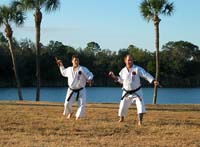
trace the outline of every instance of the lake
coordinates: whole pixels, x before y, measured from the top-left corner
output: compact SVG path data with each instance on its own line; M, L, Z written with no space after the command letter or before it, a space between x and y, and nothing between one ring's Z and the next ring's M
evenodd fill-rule
M200 104L200 88L161 88L159 89L158 90L158 94L157 103L160 104ZM87 102L90 103L119 103L121 97L122 89L118 87L88 87L87 90ZM42 101L57 102L64 102L67 88L65 87L52 88L48 88L42 87L41 90L41 96L40 100ZM0 88L0 100L18 100L17 89L15 88ZM36 91L35 88L23 88L23 94L24 100L28 100L35 101L35 95ZM144 100L146 104L152 104L153 88L143 88L143 90Z

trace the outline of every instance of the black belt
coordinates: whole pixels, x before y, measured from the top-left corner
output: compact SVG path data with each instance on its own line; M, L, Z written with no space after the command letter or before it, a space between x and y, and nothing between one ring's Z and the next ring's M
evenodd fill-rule
M124 98L125 97L129 94L133 94L139 90L140 90L142 86L139 86L137 89L131 90L130 91L123 88L123 90L126 92L121 98L122 101Z
M76 100L77 102L79 97L79 92L84 88L77 89L73 89L69 87L70 91L71 89L72 91L67 99L68 103L71 98L73 94L73 93L77 93Z

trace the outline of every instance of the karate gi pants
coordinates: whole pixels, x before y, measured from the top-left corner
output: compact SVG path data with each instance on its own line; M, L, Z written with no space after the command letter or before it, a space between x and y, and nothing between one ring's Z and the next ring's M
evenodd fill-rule
M130 105L135 103L136 104L137 112L138 114L143 113L145 113L146 112L143 98L142 98L143 96L142 97L142 92L140 89L137 93L140 97L142 100L142 102L138 97L138 96L133 94L129 94L125 97L124 98L124 99L120 101L118 116L122 117L123 115L123 117L126 116L127 113L130 106ZM126 92L123 92L123 96L125 93Z
M79 91L78 104L78 108L76 114L76 118L79 118L84 116L85 115L86 99L86 91L84 87L83 89ZM73 112L72 110L72 106L75 101L76 101L77 94L75 91L72 95L69 101L68 100L69 95L73 92L70 88L68 88L65 101L64 106L64 110L63 115L68 115L68 114Z

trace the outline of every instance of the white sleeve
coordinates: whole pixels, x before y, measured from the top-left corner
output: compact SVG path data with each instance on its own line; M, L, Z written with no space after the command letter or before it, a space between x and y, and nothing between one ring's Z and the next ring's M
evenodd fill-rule
M85 67L83 67L83 73L87 80L92 80L94 76L93 76L92 72L91 72Z
M123 82L122 76L123 70L124 69L122 69L119 74L120 75L116 77L118 78L117 81L118 82L122 84Z
M60 66L59 68L60 68L61 75L64 77L68 77L68 71L67 73L68 69L69 68L64 68L64 66Z
M138 69L140 77L144 78L145 79L150 83L152 83L154 79L154 77L143 69L144 68L139 67Z

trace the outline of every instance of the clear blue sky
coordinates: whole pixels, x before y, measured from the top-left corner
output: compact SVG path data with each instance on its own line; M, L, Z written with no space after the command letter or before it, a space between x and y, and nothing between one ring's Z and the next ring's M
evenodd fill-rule
M69 45L77 48L79 47L84 48L88 42L93 41L98 42L102 49L110 49L116 51L122 48L126 48L131 44L141 48L151 50L149 51L154 51L154 27L152 22L148 22L144 20L140 13L139 6L142 0L61 0L61 5L59 10L49 14L43 13L42 27L41 38L41 42L46 45L51 40L63 42L65 45ZM174 2L175 8L174 14L170 17L166 16L161 16L160 31L160 46L161 46L169 41L177 41L182 40L191 42L200 47L200 8L200 0L169 0L170 2ZM25 24L20 28L13 25L14 35L18 40L28 38L35 42L33 11L27 13L27 18ZM4 4L8 4L11 0L1 0L0 5ZM4 31L2 27L0 31Z

